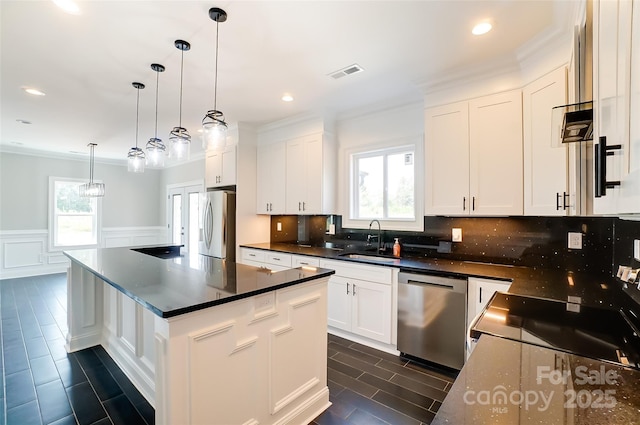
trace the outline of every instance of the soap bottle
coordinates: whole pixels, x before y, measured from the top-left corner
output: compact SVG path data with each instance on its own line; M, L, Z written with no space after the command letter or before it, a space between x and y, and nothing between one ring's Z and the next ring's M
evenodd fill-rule
M395 241L393 245L393 256L398 257L400 257L401 248L399 243L399 239L395 237Z

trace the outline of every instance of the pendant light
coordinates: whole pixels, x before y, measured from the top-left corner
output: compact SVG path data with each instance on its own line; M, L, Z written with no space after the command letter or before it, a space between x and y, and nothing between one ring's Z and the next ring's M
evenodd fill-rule
M190 151L191 137L186 128L182 127L182 105L183 83L183 74L184 52L190 50L190 45L187 41L181 40L175 40L174 44L181 52L180 85L179 118L179 125L171 130L169 141L170 141L169 152L170 156L178 160L184 159L188 159Z
M128 153L128 171L136 173L143 173L145 168L145 154L143 150L138 147L138 136L139 114L139 100L140 90L145 88L145 84L138 82L133 82L132 85L137 91L136 114L136 126L135 143L135 147L131 148Z
M94 143L90 143L87 145L90 149L90 179L88 183L79 186L79 193L81 197L100 197L104 196L105 192L105 187L104 183L96 183L93 181L94 167L94 148L98 145Z
M219 23L227 21L227 15L225 11L219 8L211 8L209 11L209 17L216 22L216 42L215 65L214 94L214 109L208 111L202 121L203 127L203 148L210 149L220 147L225 145L226 141L227 124L224 117L223 113L217 109L217 80L218 58L218 31Z
M163 167L166 153L166 147L162 140L158 138L157 134L158 120L158 103L159 81L159 73L165 71L165 66L155 63L151 65L151 69L157 73L156 90L155 117L155 128L154 137L150 138L146 145L146 149L148 156L148 161L150 165L157 167Z

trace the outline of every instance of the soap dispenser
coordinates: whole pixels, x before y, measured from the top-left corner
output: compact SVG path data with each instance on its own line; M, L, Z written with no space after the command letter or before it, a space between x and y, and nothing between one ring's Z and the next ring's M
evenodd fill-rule
M398 257L400 257L401 249L398 238L395 238L395 241L393 245L393 256Z

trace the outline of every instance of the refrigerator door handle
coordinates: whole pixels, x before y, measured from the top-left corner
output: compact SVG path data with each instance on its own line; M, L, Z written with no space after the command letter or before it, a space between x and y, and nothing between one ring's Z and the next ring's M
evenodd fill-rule
M207 249L211 248L212 237L212 233L213 229L212 222L213 214L211 201L207 199L207 203L205 211L205 242Z

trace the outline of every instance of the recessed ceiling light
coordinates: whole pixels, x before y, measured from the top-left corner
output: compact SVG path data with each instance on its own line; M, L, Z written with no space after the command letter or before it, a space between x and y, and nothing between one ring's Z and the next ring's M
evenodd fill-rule
M289 102L293 101L293 97L289 94L284 94L281 99L285 102Z
M472 34L476 35L480 35L488 33L492 28L492 27L491 23L487 22L481 22L474 26L472 30Z
M16 121L22 124L33 124L30 121L22 119L17 119Z
M72 0L52 0L58 7L67 13L75 15L79 15L80 13L80 9L76 2Z
M45 96L45 93L37 89L33 88L26 87L22 89L26 92L26 93L37 96Z

